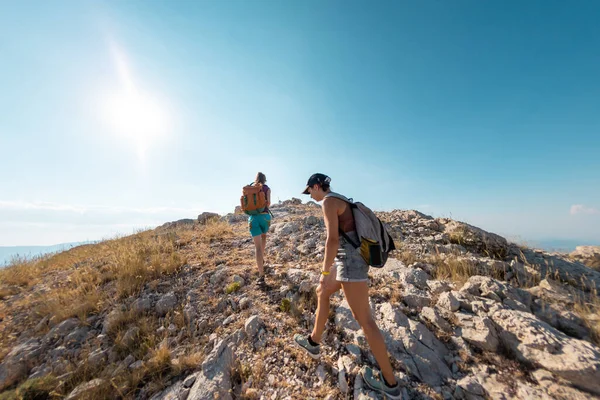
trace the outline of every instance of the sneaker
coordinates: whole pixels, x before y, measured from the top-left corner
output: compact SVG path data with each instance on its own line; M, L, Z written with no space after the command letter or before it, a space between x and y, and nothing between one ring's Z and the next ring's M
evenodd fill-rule
M385 383L384 379L380 371L371 368L367 366L365 366L361 369L360 373L364 381L370 389L378 391L386 396L391 399L401 399L402 397L401 387L398 379L396 385L392 388L388 387Z
M256 286L261 289L266 288L267 285L266 284L264 274L263 276L259 276L259 277L256 281Z
M307 337L299 334L294 335L294 342L301 348L306 351L311 358L316 359L320 358L320 345L314 346L309 343Z

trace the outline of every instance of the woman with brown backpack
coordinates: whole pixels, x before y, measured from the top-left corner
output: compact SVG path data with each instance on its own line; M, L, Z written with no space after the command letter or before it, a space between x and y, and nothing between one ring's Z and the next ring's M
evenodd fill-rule
M271 214L269 208L271 196L271 190L266 184L266 176L262 172L258 172L253 183L244 187L241 202L242 210L249 215L249 230L255 246L256 262L259 274L256 284L260 287L265 287L265 282L264 259L267 233L271 222Z

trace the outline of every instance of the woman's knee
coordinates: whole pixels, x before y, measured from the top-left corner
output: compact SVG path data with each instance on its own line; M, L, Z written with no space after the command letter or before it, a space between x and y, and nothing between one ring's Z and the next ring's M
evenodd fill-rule
M372 328L373 326L377 327L376 323L374 319L370 310L371 309L360 310L362 311L356 311L351 309L352 314L355 320L363 327L369 329L367 328Z
M324 294L324 290L321 284L320 283L317 287L316 292L318 298L321 298Z
M368 315L364 316L359 320L357 318L357 320L363 329L363 331L367 334L379 330L378 326L375 320L370 313Z
M316 291L317 293L317 297L320 299L327 299L335 292L331 292L330 290L325 290L321 284L320 283L317 287Z

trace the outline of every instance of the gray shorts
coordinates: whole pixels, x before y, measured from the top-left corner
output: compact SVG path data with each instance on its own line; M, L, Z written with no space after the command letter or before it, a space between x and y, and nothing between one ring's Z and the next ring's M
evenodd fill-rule
M368 275L369 265L364 260L360 254L360 250L357 249L342 236L340 234L340 243L337 255L335 259L336 273L336 280L343 282L357 282L368 281ZM345 233L356 243L358 242L358 237L355 231Z

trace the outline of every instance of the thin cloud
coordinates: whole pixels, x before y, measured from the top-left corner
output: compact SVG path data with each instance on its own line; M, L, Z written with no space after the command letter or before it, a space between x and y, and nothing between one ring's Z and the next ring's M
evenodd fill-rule
M597 209L592 207L588 207L584 205L578 204L574 205L572 205L570 209L570 214L572 215L583 214L592 215L596 214L600 214L600 211Z
M79 214L90 213L119 214L123 213L146 214L181 213L193 214L199 212L203 208L155 207L138 208L134 207L112 207L93 205L86 206L78 205L50 203L51 202L28 202L0 201L0 210L18 210L22 211L33 210L51 211L70 212Z

